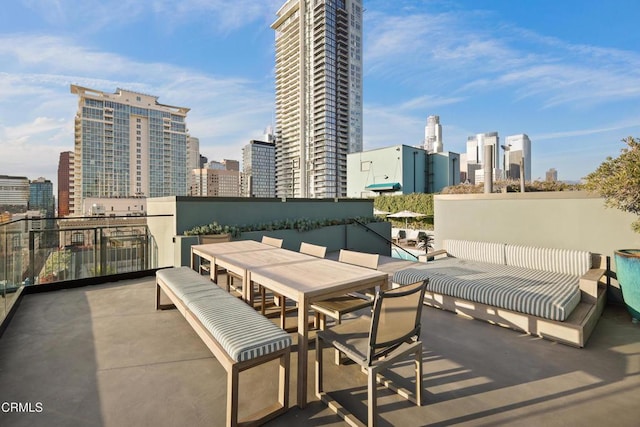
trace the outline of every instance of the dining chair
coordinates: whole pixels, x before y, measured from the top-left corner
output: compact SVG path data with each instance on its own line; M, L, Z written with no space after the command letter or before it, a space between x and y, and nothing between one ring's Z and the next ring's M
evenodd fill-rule
M325 345L333 347L343 353L351 360L360 366L367 375L368 399L367 397L368 414L367 425L371 427L376 425L378 416L377 399L377 383L379 382L420 407L423 386L422 377L423 373L422 362L422 343L420 339L421 317L425 290L429 279L423 281L380 292L376 295L371 316L363 316L317 333L315 390L316 396L352 425L361 424L359 421L323 389L323 349ZM388 378L383 378L381 373L397 362L405 359L412 354L415 358L415 391L412 396L408 390L392 383ZM347 369L344 364L337 369Z
M375 295L375 289L369 289L362 293L354 293L343 295L312 303L309 307L316 312L316 326L320 329L325 329L326 323L326 315L336 320L336 324L340 324L343 315L372 305L373 298ZM378 269L379 254L372 254L353 251L343 249L340 252L338 261L371 269Z

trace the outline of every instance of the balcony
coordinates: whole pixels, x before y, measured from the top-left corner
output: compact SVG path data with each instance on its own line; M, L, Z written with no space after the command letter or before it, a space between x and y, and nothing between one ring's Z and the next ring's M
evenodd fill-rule
M26 295L0 341L0 393L5 401L42 403L42 413L1 413L3 425L95 425L112 426L135 425L224 425L226 376L224 370L177 310L154 311L155 286L153 277L66 290ZM447 425L463 423L474 425L637 425L637 405L634 391L640 387L640 329L630 323L627 313L618 306L608 306L586 348L575 349L427 307L423 312L424 372L424 406L417 407L381 387L379 394L382 425ZM342 389L339 395L346 406L360 418L366 415L366 377L353 365L341 366L326 364L326 384L329 390ZM304 425L342 426L343 422L315 398L310 385L310 404L302 411L292 402L290 411L268 424L275 426ZM251 396L245 396L240 415L264 403L261 396L274 396L273 384L265 383L261 369L240 379L254 388ZM292 369L291 396L295 396L296 372ZM404 378L411 377L404 366L397 374ZM290 362L296 366L295 348ZM315 375L310 364L309 379Z
M155 285L152 271L147 276L118 280L114 277L84 277L84 286L65 289L65 282L25 286L3 296L21 300L0 339L0 393L3 402L21 403L22 412L6 410L7 406L1 406L0 424L9 426L92 425L111 426L134 425L183 426L224 425L226 394L226 372L177 310L154 311ZM423 407L418 407L379 386L380 425L596 425L637 426L637 391L640 387L640 328L633 324L621 304L608 304L585 348L577 349L425 306L422 318L424 377ZM366 413L366 379L357 366L325 364L325 384L352 413L364 420ZM304 425L343 426L343 421L314 397L312 380L307 393L311 402L302 410L295 402L296 370L291 370L290 411L267 424L274 426ZM252 393L241 397L240 415L250 413L274 395L275 385L265 381L275 364L242 373L240 383L252 388ZM167 250L175 230L165 233L164 220L179 223L185 219L156 217L149 218L149 227L156 230L158 252ZM5 253L19 250L21 260L37 259L22 248L23 235L5 232L1 240L12 244ZM400 384L411 388L409 362L388 374ZM87 231L92 236L115 236L98 224ZM249 209L232 209L228 216L248 215ZM444 214L437 220L442 234L451 233L442 223ZM184 197L190 208L205 202ZM309 364L308 378L314 379L314 363ZM296 367L297 355L294 345L291 364ZM384 269L394 260L383 256ZM463 203L458 196L446 204ZM309 358L313 361L315 349L312 343ZM312 203L315 210L323 209L319 203ZM39 247L34 234L33 249ZM325 359L333 360L328 349ZM484 230L464 230L468 234ZM159 266L151 263L144 268Z

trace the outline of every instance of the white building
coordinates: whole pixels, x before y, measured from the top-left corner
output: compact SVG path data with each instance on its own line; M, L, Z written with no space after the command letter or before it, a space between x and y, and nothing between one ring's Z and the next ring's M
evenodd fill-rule
M497 132L490 132L467 137L466 161L467 177L472 184L479 184L484 182L485 170L484 157L486 145L492 147L493 181L501 179L499 144L499 137Z
M427 117L427 124L425 128L424 150L430 153L439 153L443 152L442 127L439 121L439 116L435 115L432 115Z
M74 207L83 206L83 200L90 197L148 197L181 196L187 194L187 137L186 118L189 108L164 105L157 102L158 97L120 89L111 94L71 84L71 93L78 95L78 109L75 120L74 181Z
M526 134L519 134L517 135L507 136L503 147L504 149L504 164L505 174L507 179L520 179L520 163L523 162L524 168L524 177L527 182L531 181L531 142L529 138Z
M362 0L317 1L313 0L289 0L277 11L277 19L271 26L276 32L275 78L276 82L276 196L281 197L336 197L345 196L347 191L347 154L362 151Z

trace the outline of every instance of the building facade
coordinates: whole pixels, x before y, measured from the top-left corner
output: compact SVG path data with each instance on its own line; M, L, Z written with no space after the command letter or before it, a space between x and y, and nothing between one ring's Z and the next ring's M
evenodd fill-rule
M242 192L241 190L241 196L246 197L265 197L270 198L275 197L275 142L269 142L253 140L243 148Z
M3 212L7 211L11 213L22 213L27 211L29 199L30 185L29 181L27 177L16 176L0 175L0 211Z
M489 146L493 148L491 156L492 162L493 181L501 179L500 158L500 149L498 132L490 132L467 137L466 166L467 178L471 184L479 184L484 182L485 170L485 147Z
M521 164L524 169L524 175L525 181L530 182L531 180L531 142L529 138L526 134L519 134L517 135L507 136L503 147L504 151L504 161L505 179L515 179L519 180L521 176L520 172Z
M74 206L83 206L82 200L89 197L154 197L186 195L188 186L187 175L187 137L186 118L189 108L164 105L157 102L157 97L120 89L112 94L71 84L71 93L78 95L78 111L75 119L74 182Z
M427 117L427 124L425 128L424 150L430 153L439 153L443 152L442 127L440 123L439 116L435 115L432 115Z
M548 182L554 182L558 181L558 177L557 170L554 168L550 168L545 174L545 180Z
M66 217L75 212L74 199L74 153L71 151L67 151L60 153L57 176L58 176L58 211L57 215L61 217Z
M428 154L425 149L401 145L388 147L349 154L347 158L348 168L348 198L359 198L374 197L380 195L395 195L417 193L429 193L440 192L444 187L458 184L460 176L460 161L458 153L446 152Z
M42 217L51 218L55 217L55 200L53 192L53 185L51 181L41 177L30 182L29 199L28 210L40 211Z
M192 171L194 184L190 191L189 195L193 196L210 197L240 197L240 179L239 162L236 160L223 160L222 162L212 161L209 163L207 168L196 169Z
M362 0L288 0L277 13L277 18L272 27L276 33L275 49L276 103L276 196L281 197L336 197L345 196L347 191L347 154L362 151Z

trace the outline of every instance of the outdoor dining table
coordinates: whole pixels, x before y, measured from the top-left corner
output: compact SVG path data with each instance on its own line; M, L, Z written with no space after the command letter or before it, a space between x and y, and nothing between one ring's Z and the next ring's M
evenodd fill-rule
M307 403L308 363L308 332L309 327L308 316L309 307L312 302L321 300L347 293L377 286L386 289L388 285L388 274L374 270L326 259L315 258L310 260L259 267L249 271L249 280L258 283L268 289L294 301L298 304L297 332L298 336L297 401L299 407L304 408Z
M249 284L253 282L294 301L298 304L297 335L298 333L297 402L299 407L304 408L307 403L308 365L308 336L309 328L308 315L309 307L312 302L321 300L351 292L379 286L385 290L388 285L388 274L386 273L332 260L319 258L293 251L274 247L253 241L236 241L192 246L192 269L195 265L197 256L207 259L211 262L211 274L214 275L218 266L226 268L243 278L243 298L250 302L252 297Z

